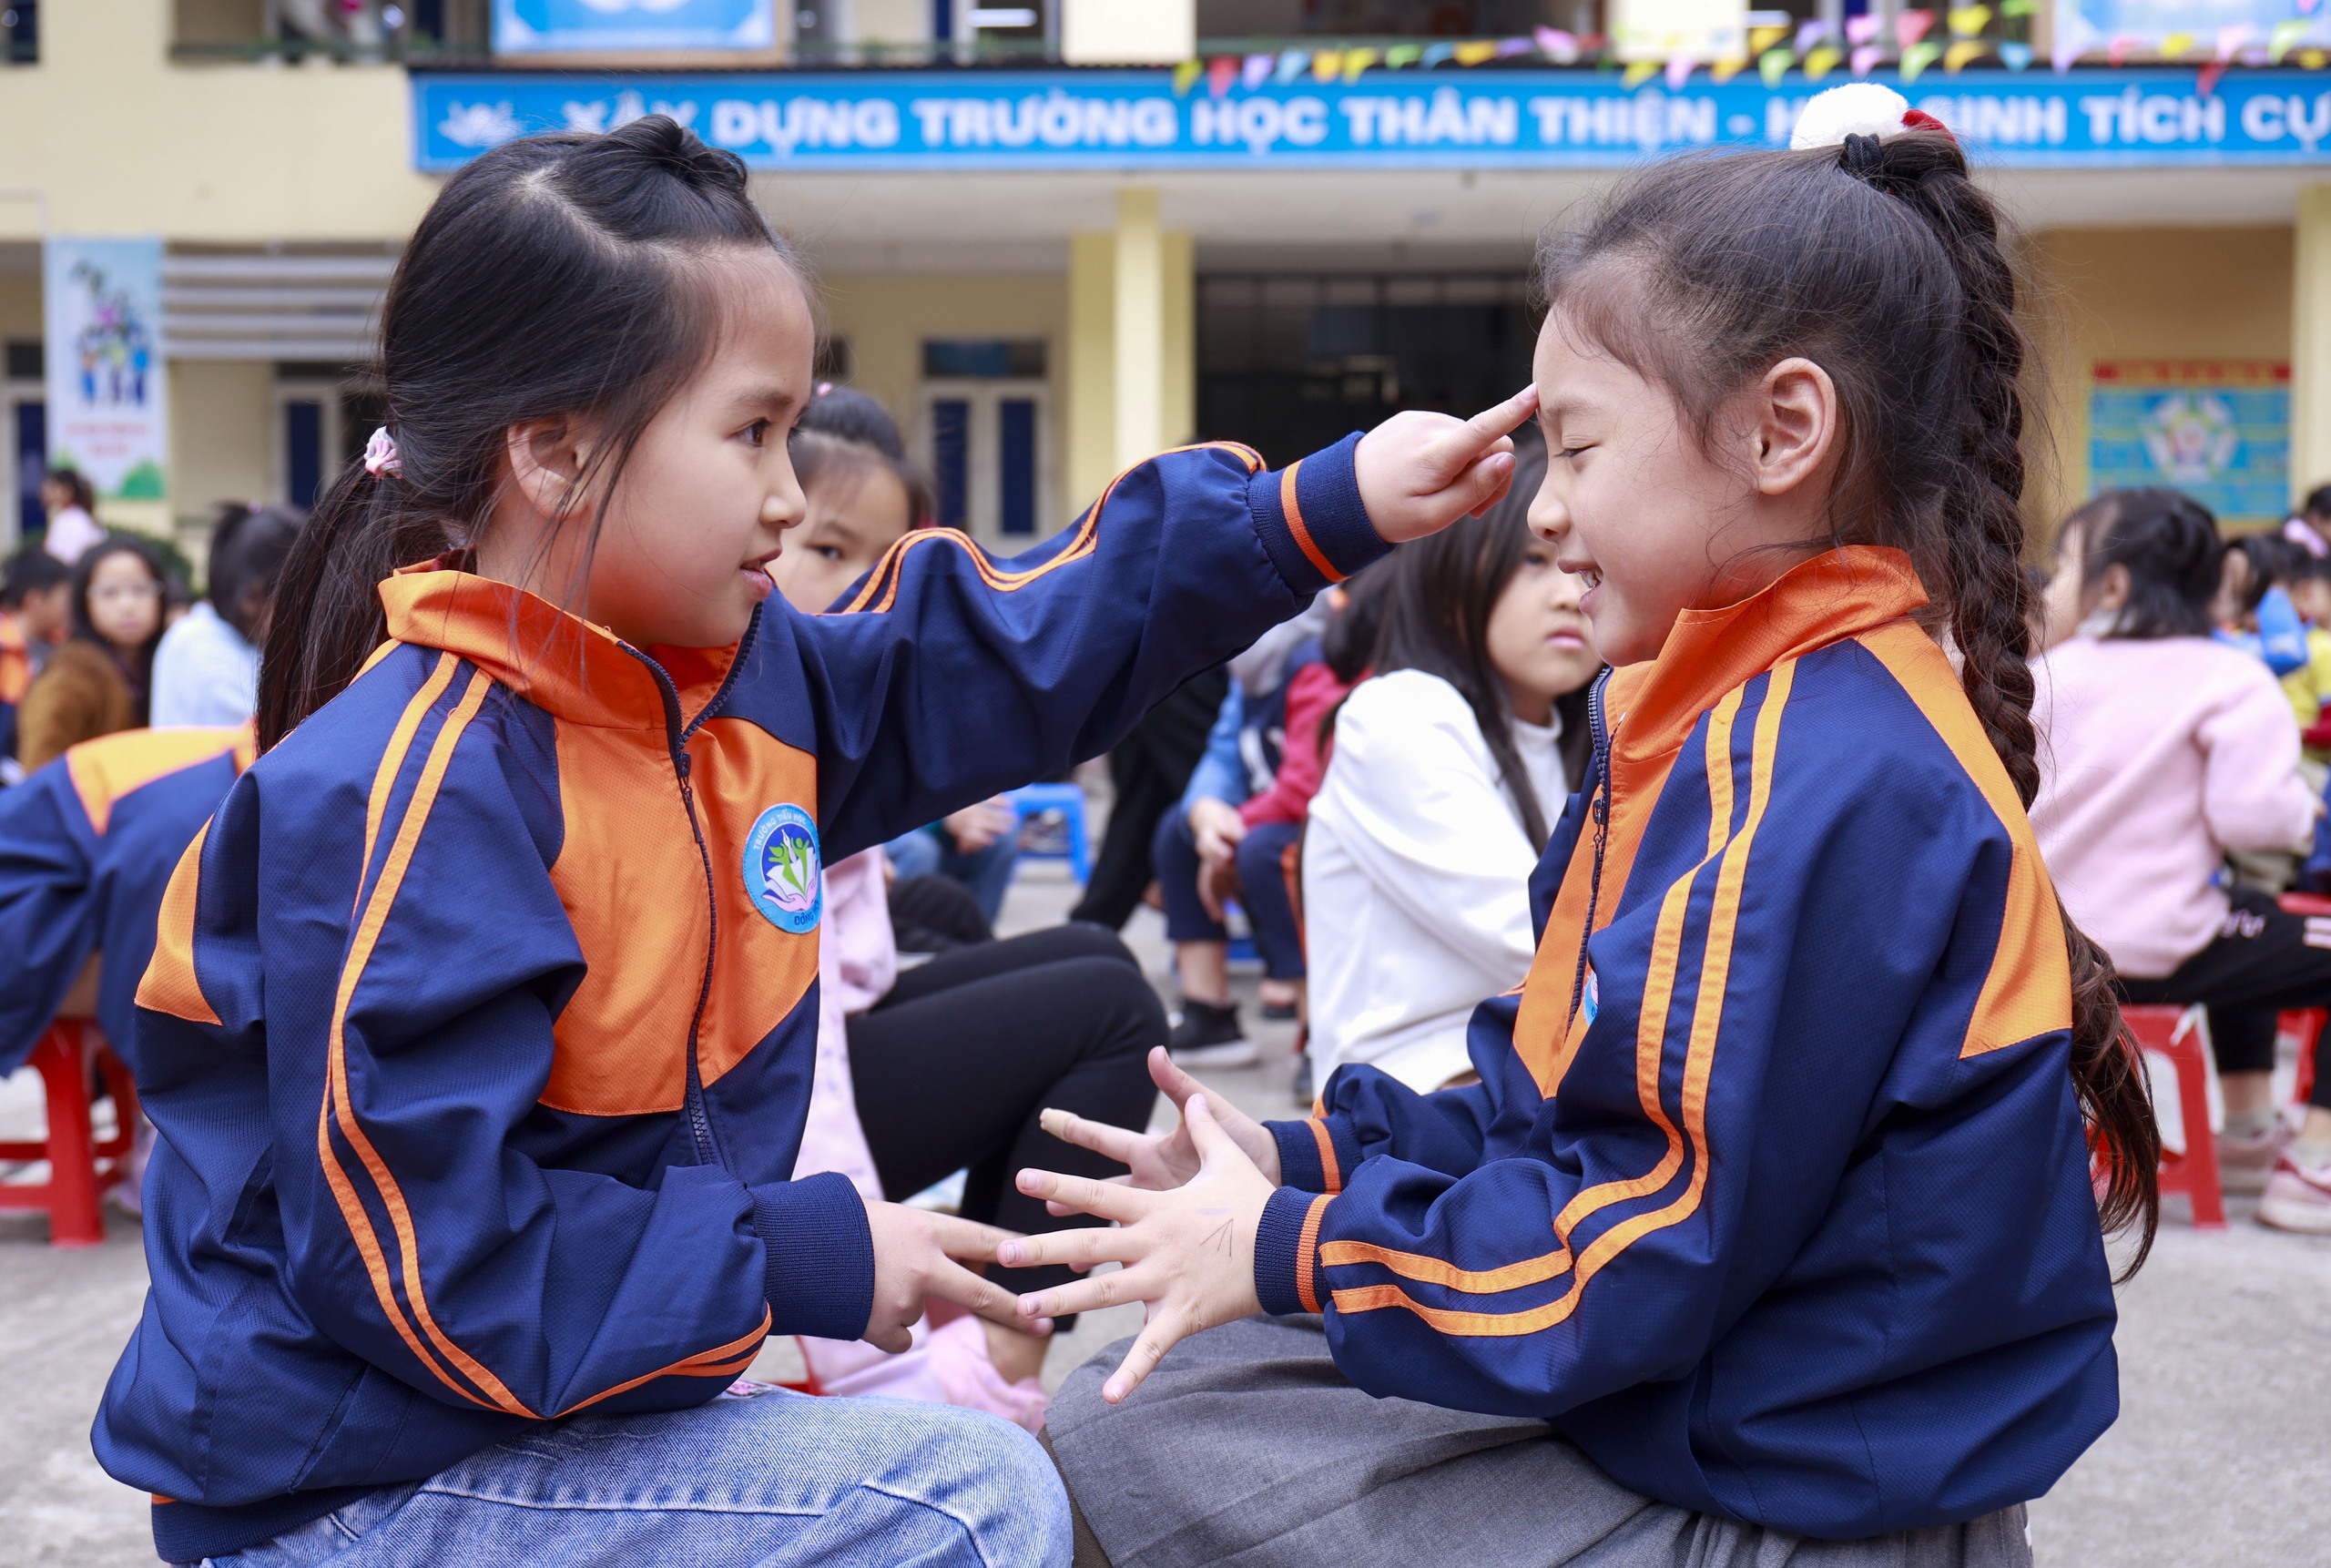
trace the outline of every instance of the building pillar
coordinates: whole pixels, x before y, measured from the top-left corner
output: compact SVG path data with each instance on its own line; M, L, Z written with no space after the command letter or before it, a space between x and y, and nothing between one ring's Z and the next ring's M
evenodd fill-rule
M1115 472L1114 280L1115 236L1104 231L1072 234L1068 300L1069 338L1066 365L1065 449L1068 516L1078 514L1097 497Z
M1167 443L1164 427L1165 325L1165 261L1157 213L1157 194L1154 188L1125 188L1117 193L1115 240L1113 311L1115 466L1122 470L1163 449Z
M1066 440L1071 509L1082 510L1125 468L1192 438L1196 433L1194 247L1189 234L1159 229L1155 191L1131 187L1118 192L1115 229L1071 235Z
M2331 183L2304 186L2298 194L2295 235L2294 294L2289 480L2294 506L2315 486L2331 481Z

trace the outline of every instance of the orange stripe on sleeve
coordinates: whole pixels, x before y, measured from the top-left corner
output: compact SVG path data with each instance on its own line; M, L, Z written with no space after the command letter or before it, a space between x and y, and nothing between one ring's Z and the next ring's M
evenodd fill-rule
M1313 1134L1319 1152L1323 1175L1324 1192L1330 1195L1341 1192L1343 1186L1343 1176L1331 1135L1322 1118L1316 1116L1308 1119L1306 1124Z
M1080 520L1074 539L1051 559L1025 571L1007 571L996 566L985 552L959 529L917 528L900 538L887 551L857 595L835 614L885 613L895 606L908 554L919 545L936 541L950 544L963 551L988 586L1005 592L1015 591L1050 573L1094 553L1103 514L1117 485L1133 471L1118 473ZM1252 475L1264 465L1258 453L1235 443L1203 443L1170 451L1222 450L1237 455Z
M1343 582L1345 575L1337 570L1314 541L1302 516L1298 495L1298 476L1301 464L1300 461L1283 471L1280 487L1283 514L1290 534L1307 559L1331 584Z
M327 1079L317 1129L319 1160L385 1318L418 1360L452 1390L473 1403L514 1414L533 1415L504 1389L492 1403L457 1380L425 1346L396 1297L392 1271L372 1221L331 1139L336 1123L363 1162L391 1213L403 1251L408 1288L417 1312L425 1311L413 1283L419 1278L413 1231L400 1192L392 1202L388 1196L395 1184L351 1113L345 1058L345 1018L353 993L383 927L455 743L492 683L478 670L462 701L441 729L381 877L366 904L341 973L328 1039ZM385 799L377 779L400 771L420 721L409 705L410 724L400 721L376 774L375 797Z
M207 821L184 850L167 887L159 912L154 953L135 993L135 1005L189 1022L217 1026L221 1021L202 993L194 959L194 930L198 893L199 862L208 830Z
M1324 1194L1315 1196L1308 1207L1298 1236L1297 1267L1297 1292L1298 1300L1306 1311L1315 1313L1322 1309L1317 1291L1315 1260L1319 1252L1318 1235L1329 1196Z
M558 1412L559 1417L566 1416L661 1377L675 1375L734 1378L747 1370L757 1358L773 1319L766 1306L760 1325L738 1339L616 1385L581 1400Z
M1405 1252L1358 1241L1333 1241L1319 1248L1321 1263L1330 1268L1364 1264L1379 1264L1407 1278L1475 1294L1492 1294L1556 1278L1572 1268L1572 1255L1565 1246L1540 1257L1490 1270L1463 1270L1439 1257Z
M392 791L422 718L449 687L459 661L455 655L447 650L410 700L391 734L369 794L361 859L359 863L356 899L361 903L365 878L369 875L380 828ZM383 652L398 645L382 644Z

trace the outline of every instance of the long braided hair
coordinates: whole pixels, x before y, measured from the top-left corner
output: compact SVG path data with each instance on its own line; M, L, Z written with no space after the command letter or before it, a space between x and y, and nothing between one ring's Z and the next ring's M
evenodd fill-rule
M1909 554L1961 659L1961 687L2026 808L2040 788L2028 616L2034 590L2023 567L2026 412L2020 383L2030 351L2016 316L2017 283L1993 203L1973 182L1959 145L1939 126L1802 150L1691 156L1654 166L1622 185L1586 222L1550 240L1540 256L1539 286L1568 325L1667 391L1705 444L1727 398L1784 358L1803 356L1828 372L1842 407L1842 448L1827 537L1805 541L1804 553L1858 542L1895 546ZM2072 997L2071 1072L2080 1105L2108 1172L2099 1205L2104 1227L2138 1237L2127 1274L2141 1267L2157 1226L2159 1142L2140 1053L2122 1026L2110 959L2065 916Z

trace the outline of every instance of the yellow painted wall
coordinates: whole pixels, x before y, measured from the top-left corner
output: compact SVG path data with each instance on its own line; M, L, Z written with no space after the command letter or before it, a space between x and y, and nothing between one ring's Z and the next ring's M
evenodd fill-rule
M2037 295L2031 312L2044 382L2054 461L2042 466L2030 497L2035 531L2050 533L2064 511L2088 494L2086 410L2092 365L2100 360L2144 358L2288 360L2292 359L2294 234L2287 227L2230 229L2061 229L2040 233L2031 241L2030 261ZM2318 476L2294 475L2302 486Z
M74 0L42 8L40 64L8 69L0 96L0 184L45 190L54 231L87 235L160 233L178 240L247 243L398 238L410 231L435 194L437 183L410 167L410 85L403 70L385 66L171 66L171 0ZM0 239L37 239L38 213L31 202L0 199Z
M277 499L271 438L274 420L272 365L254 362L177 361L170 368L173 508L182 518L204 514L224 501L271 502Z
M830 331L848 341L854 366L852 385L880 401L899 420L912 451L918 444L917 394L921 382L921 346L926 338L1042 338L1048 342L1048 380L1054 412L1053 437L1056 473L1069 469L1067 428L1069 333L1066 279L1060 274L960 275L832 275L818 280L827 300ZM1053 496L1053 515L1065 519L1079 502Z

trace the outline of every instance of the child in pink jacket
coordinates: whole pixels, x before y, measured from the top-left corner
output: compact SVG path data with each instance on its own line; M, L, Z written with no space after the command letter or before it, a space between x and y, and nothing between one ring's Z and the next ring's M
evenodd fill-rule
M2229 1190L2262 1191L2260 1220L2287 1229L2331 1235L2331 1072L2318 1071L2314 1103L2295 1139L2276 1120L2270 1086L2278 1009L2331 1005L2331 921L2285 914L2270 896L2226 884L2227 851L2290 850L2307 841L2319 806L2298 770L2299 738L2291 710L2273 676L2256 658L2212 640L2209 603L2219 579L2220 544L2207 510L2175 491L2146 489L2105 493L2066 520L2051 590L2051 624L2067 634L2035 667L2043 784L2030 815L2051 877L2073 920L2108 951L2132 1003L2206 1003L2227 1117L2217 1148Z

